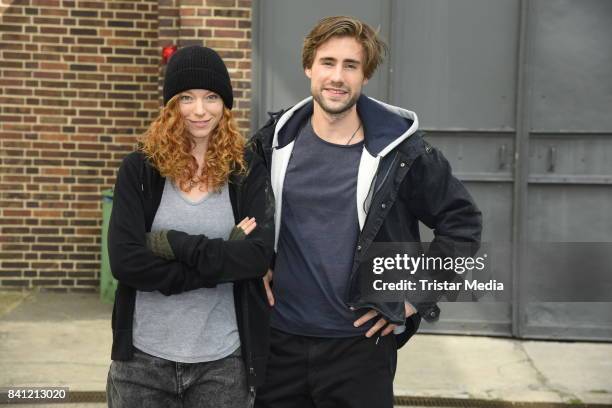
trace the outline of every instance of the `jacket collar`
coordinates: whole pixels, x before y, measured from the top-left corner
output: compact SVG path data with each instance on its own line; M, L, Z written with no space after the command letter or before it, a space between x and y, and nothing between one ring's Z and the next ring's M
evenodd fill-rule
M388 104L361 94L357 102L357 111L363 125L365 137L365 147L370 155L384 157L398 145L418 130L418 118L414 112ZM294 140L301 128L312 115L313 111L313 98L309 97L299 102L281 116L277 124L272 145L273 148L282 148Z

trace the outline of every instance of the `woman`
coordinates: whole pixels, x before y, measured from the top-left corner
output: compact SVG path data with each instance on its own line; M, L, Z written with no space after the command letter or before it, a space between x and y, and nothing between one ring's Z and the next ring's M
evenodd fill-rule
M109 254L112 271L118 282L113 314L113 337L112 360L107 383L107 399L110 407L245 407L252 403L255 388L263 380L267 349L268 308L261 278L266 272L273 250L273 199L266 170L258 158L247 150L232 118L233 95L228 71L219 55L211 49L199 46L189 46L178 51L170 58L164 80L164 107L141 139L140 148L124 159L118 173L109 230Z

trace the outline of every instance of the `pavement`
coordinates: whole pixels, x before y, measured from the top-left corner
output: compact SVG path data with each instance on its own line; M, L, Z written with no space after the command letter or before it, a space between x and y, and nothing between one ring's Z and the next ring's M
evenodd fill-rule
M396 398L402 405L419 406L557 406L561 403L574 406L612 406L612 343L536 341L470 336L419 334L400 350L394 386ZM98 408L106 406L102 401L110 361L111 335L110 320L112 306L101 302L97 294L64 294L38 291L28 293L0 292L0 389L10 387L67 387L75 397L72 403L48 405L57 408ZM31 405L19 404L18 407L42 407L42 404Z

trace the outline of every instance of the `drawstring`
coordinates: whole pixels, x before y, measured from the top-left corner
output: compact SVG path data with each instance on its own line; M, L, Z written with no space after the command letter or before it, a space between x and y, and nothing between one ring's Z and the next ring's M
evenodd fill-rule
M248 407L249 408L253 408L255 403L256 395L256 391L254 386L250 386L249 392Z

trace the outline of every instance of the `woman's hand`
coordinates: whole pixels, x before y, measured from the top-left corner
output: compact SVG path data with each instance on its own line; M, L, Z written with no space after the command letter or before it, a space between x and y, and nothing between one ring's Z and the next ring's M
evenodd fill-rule
M167 237L168 230L160 230L152 232L146 234L146 239L147 247L156 255L168 260L174 260L175 256L169 243ZM245 217L240 223L234 226L230 234L229 240L239 240L243 239L255 229L256 225L255 218Z
M254 217L253 218L245 217L241 222L234 226L230 233L229 240L242 240L254 230L256 226L256 221Z
M152 251L155 255L168 260L174 260L175 256L168 240L167 236L168 230L158 230L146 233L146 242L148 249Z

